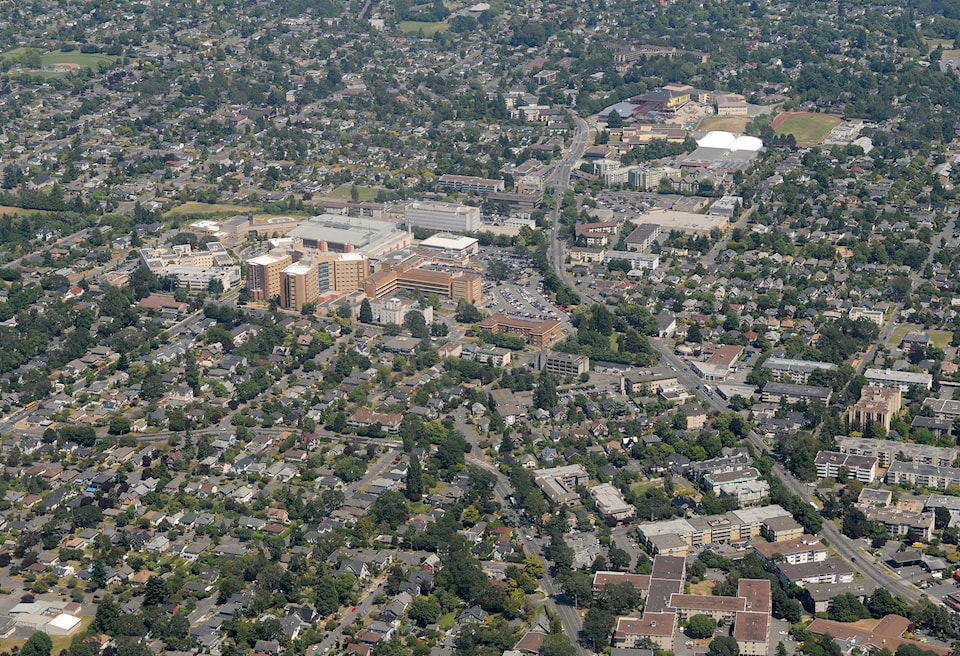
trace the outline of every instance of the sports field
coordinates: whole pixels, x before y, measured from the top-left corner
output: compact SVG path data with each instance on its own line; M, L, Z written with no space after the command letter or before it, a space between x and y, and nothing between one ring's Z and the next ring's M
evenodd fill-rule
M344 184L329 193L326 198L335 200L346 201L350 201L352 184ZM376 200L378 190L375 188L361 186L357 187L358 197L358 202L372 202Z
M171 218L175 217L192 216L208 216L245 214L255 211L257 208L249 206L225 204L210 204L193 201L188 201L181 205L174 207L165 213L165 217Z
M3 53L0 58L11 64L18 64L27 69L45 73L60 74L84 68L94 68L102 64L113 64L118 57L97 53L82 53L78 51L72 51L68 52L58 51L43 52L35 48L19 47Z
M787 112L778 115L773 121L771 125L777 135L786 135L793 134L798 145L805 146L810 146L818 144L826 137L833 128L840 124L841 118L835 115L804 112Z

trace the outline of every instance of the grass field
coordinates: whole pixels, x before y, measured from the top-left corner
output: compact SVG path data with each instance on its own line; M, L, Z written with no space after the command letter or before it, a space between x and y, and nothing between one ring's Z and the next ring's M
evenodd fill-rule
M399 29L406 34L417 34L422 30L425 37L431 37L436 33L440 31L445 31L449 29L449 25L444 22L430 22L408 21L401 21L399 24Z
M888 347L897 347L909 331L922 331L928 334L936 348L943 349L949 345L953 336L950 331L940 330L924 330L920 325L901 325L896 328L887 342Z
M95 67L102 63L112 64L116 59L116 57L102 54L91 54L76 52L64 52L56 51L42 55L41 60L44 68L61 64L75 65L84 68L90 68Z
M189 201L181 205L175 207L165 213L164 217L173 218L186 216L205 215L232 215L253 212L258 208L248 206L227 204L223 203L217 204L211 204L192 201Z
M348 184L344 184L337 188L327 195L327 198L335 200L347 201L351 201L351 193L352 185ZM359 202L371 202L376 200L378 189L367 187L357 187L358 193L358 198Z
M743 133L747 124L751 119L748 117L719 117L715 118L703 118L697 128L702 131L726 131L734 133Z
M776 134L781 135L793 134L799 146L809 146L819 144L833 128L840 124L841 118L835 115L812 113L798 113L791 112L778 115L771 124Z
M53 212L42 210L33 210L10 206L0 205L0 215L10 214L19 215L37 214L46 215L53 214Z
M690 585L689 593L691 594L708 596L712 594L711 592L716 585L716 581L707 580L703 580L698 583Z

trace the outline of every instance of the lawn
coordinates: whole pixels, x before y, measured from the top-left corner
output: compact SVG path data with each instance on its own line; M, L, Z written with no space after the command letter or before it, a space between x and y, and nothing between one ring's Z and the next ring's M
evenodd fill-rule
M922 326L908 324L906 325L900 325L895 328L890 338L887 342L887 346L892 347L897 347L901 342L907 333L913 331L922 331L928 334L936 348L943 349L950 345L953 336L952 332L943 330L924 330Z
M698 126L698 130L706 132L709 131L726 131L734 133L743 133L750 118L746 117L718 117L714 118L703 118Z
M174 218L186 216L213 215L232 215L249 213L255 211L257 208L251 206L235 205L223 203L217 204L210 204L193 201L189 201L181 205L175 207L168 211L164 216L168 218Z
M712 594L712 590L716 585L716 581L705 579L695 584L690 583L689 590L689 594L708 596Z
M829 133L833 128L840 124L841 118L835 115L814 113L800 113L790 112L778 115L771 124L776 134L781 135L793 134L798 145L807 146L819 144Z
M26 209L18 207L10 206L0 205L0 215L12 214L17 215L35 214L48 215L53 213L49 211L41 210Z
M425 37L431 37L436 33L440 31L445 31L449 29L449 25L444 22L401 21L399 24L399 29L406 34L417 34L422 30Z
M337 188L327 195L327 198L334 200L349 201L352 199L351 192L353 185L349 184L344 184ZM358 197L358 202L371 202L376 201L378 189L370 187L357 187Z
M95 53L67 52L55 51L41 55L41 61L44 68L60 65L71 65L83 68L94 68L102 63L111 64L116 60L116 57L108 55Z
M444 631L448 630L454 626L456 619L456 611L450 611L450 612L439 617L437 621L438 627L439 629Z
M95 616L81 617L81 622L80 626L73 634L66 636L51 636L53 647L51 651L52 654L58 654L64 650L68 650L74 635L84 632L93 621ZM9 650L14 647L21 648L26 641L25 639L15 638L3 640L3 646L4 650Z

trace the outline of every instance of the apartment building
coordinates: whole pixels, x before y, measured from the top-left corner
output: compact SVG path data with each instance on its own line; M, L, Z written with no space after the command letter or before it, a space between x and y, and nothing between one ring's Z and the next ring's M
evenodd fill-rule
M819 370L829 373L837 372L837 365L830 363L783 358L776 358L772 357L763 362L763 368L770 371L775 381L780 382L790 382L801 385L807 385L810 375Z
M542 369L559 376L565 376L576 377L590 370L589 358L587 356L571 354L560 352L550 352L545 355Z
M954 447L940 447L902 442L890 440L879 440L846 436L835 437L839 452L857 455L874 456L878 458L880 467L889 467L896 461L905 459L910 462L917 464L933 465L939 467L949 467L956 461L960 450Z
M756 542L752 544L753 551L762 559L768 561L779 557L785 562L792 564L798 564L810 562L819 562L827 559L828 553L826 546L822 544L818 538L808 535L804 535L797 539L780 542Z
M563 336L562 326L561 322L555 319L550 319L543 321L536 321L520 319L503 314L495 314L486 318L479 324L480 328L489 330L495 333L504 333L522 337L530 344L534 346L550 346Z
M890 535L897 536L904 536L910 540L929 541L933 536L935 512L915 512L896 508L886 507L884 508L865 508L864 512L868 521L874 521L882 523Z
M921 464L913 462L894 461L886 472L886 483L893 485L904 485L943 489L949 486L960 485L960 468Z
M928 373L901 371L889 369L867 368L864 375L868 382L872 384L897 387L904 392L908 391L910 387L914 386L923 387L929 390L932 388L933 376Z
M847 453L828 451L819 451L815 460L818 478L838 478L841 471L845 471L849 477L867 484L872 483L878 475L879 461L876 456L855 455Z
M570 503L580 499L576 489L578 485L586 485L589 481L589 475L581 464L564 466L538 470L534 471L534 481L549 499L556 503L563 504Z
M872 384L864 387L861 391L860 400L848 409L848 421L851 428L865 431L874 425L879 424L889 431L891 421L902 408L902 393L900 387L888 387L877 384Z

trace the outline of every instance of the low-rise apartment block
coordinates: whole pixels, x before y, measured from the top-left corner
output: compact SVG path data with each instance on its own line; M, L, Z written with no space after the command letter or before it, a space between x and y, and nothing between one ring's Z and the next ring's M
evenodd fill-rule
M771 357L764 361L763 368L770 371L775 381L780 382L790 382L802 385L806 385L812 373L819 370L829 373L837 372L837 365L823 362Z
M890 440L881 440L844 436L838 436L836 440L839 452L847 454L870 456L878 458L880 467L889 467L896 461L905 459L911 463L933 465L940 467L949 467L955 462L960 452L956 447L940 447L902 442Z
M877 478L879 461L876 456L857 455L830 451L819 451L815 460L818 478L838 478L841 472L845 471L848 477L869 484Z
M887 507L885 508L866 508L864 512L868 521L874 521L882 523L890 535L897 536L905 536L911 540L927 541L933 537L935 512L917 512Z
M879 385L897 387L904 392L908 391L911 386L923 387L929 390L932 388L933 376L928 373L903 371L899 371L891 369L868 368L863 374L869 383Z
M563 466L534 471L534 481L547 497L555 503L564 504L575 502L580 498L576 488L580 485L586 485L589 481L589 475L581 464Z
M619 489L607 482L590 488L589 493L595 504L598 512L603 516L605 521L610 525L630 521L636 514L636 508L625 501Z
M846 562L838 558L829 558L825 560L793 564L789 563L780 563L777 568L778 576L784 585L792 582L802 587L809 583L851 583L854 578L854 571Z
M790 564L800 564L810 562L818 562L826 560L828 555L828 550L816 536L804 535L799 538L780 542L756 542L751 545L757 555L764 560L770 561L778 557Z
M550 346L563 336L562 323L554 318L543 321L536 321L520 319L503 314L495 314L485 319L479 324L480 328L489 330L495 333L503 333L522 337L530 344L534 346Z

